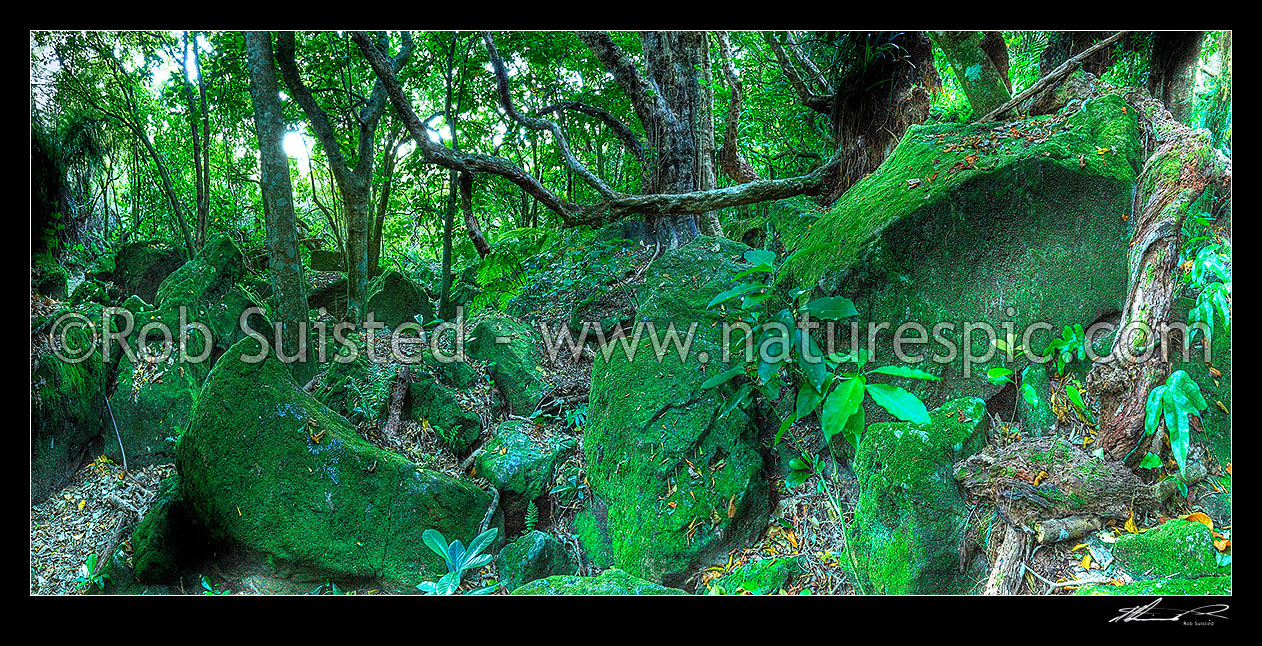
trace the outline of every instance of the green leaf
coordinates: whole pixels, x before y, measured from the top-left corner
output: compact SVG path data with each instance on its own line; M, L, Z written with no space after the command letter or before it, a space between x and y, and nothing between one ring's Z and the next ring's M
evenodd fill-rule
M745 370L744 366L738 366L722 372L711 377L701 384L701 389L708 389L713 388L726 382L739 375L744 374Z
M942 378L924 371L904 366L893 365L891 366L883 366L869 371L868 374L882 374L899 377L931 381L938 381Z
M1011 369L1000 367L988 369L987 375L987 379L993 384L999 385L1011 382L1010 375L1014 374Z
M897 387L886 384L869 384L866 391L872 395L874 401L893 415L901 420L922 424L926 424L931 421L924 405L919 398L907 391Z
M861 376L841 382L824 401L821 411L821 427L826 439L830 441L833 436L843 431L849 418L861 407L865 390L865 381Z
M1150 469L1160 467L1162 464L1160 458L1156 454L1149 452L1140 463L1139 467Z
M865 427L865 413L864 408L860 407L847 421L842 431L843 435L848 442L857 450Z
M428 529L423 532L422 539L424 544L450 564L450 560L448 554L446 538L437 529Z
M733 278L740 278L759 273L772 273L775 269L769 265L758 265L737 273Z
M716 305L727 301L750 292L762 289L764 286L756 283L743 283L733 288L721 292L712 299L707 305L707 309L712 308Z
M720 415L720 419L725 417L734 409L741 404L751 391L753 387L753 383L745 382L737 391L726 403Z
M837 320L859 315L851 300L843 297L826 297L816 299L809 302L801 308L802 312L807 312L816 318L827 320Z
M1162 411L1162 403L1164 394L1167 389L1166 385L1159 385L1152 390L1148 396L1146 404L1145 429L1146 435L1152 435L1157 430L1160 416Z
M756 266L770 266L774 264L775 254L771 251L759 249L749 249L743 256L745 260Z

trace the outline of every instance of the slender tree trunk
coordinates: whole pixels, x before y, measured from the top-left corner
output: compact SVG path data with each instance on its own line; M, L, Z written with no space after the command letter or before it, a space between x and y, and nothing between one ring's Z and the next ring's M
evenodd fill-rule
M192 54L195 67L198 73L198 91L204 143L201 148L202 156L200 167L202 175L201 185L203 189L199 196L197 207L199 222L204 222L201 244L204 244L206 233L209 227L210 173L210 160L211 138L210 119L207 107L205 74L201 66L200 57L195 37L192 43Z
M397 162L397 149L400 144L392 135L387 142L388 147L383 172L384 177L379 197L376 216L374 220L368 265L372 277L380 273L380 259L382 252L384 224L388 209L392 188L393 177Z
M265 32L246 32L245 37L247 60L250 71L250 87L261 158L260 183L264 206L274 322L281 326L282 359L287 362L299 383L303 383L313 375L317 366L309 360L311 348L307 347L306 330L309 325L307 298L303 279L288 160L283 144L285 129L269 34Z
M451 286L453 281L452 270L454 215L456 209L457 189L457 172L453 170L448 172L449 178L449 186L448 199L443 219L442 244L442 277L440 295L440 316L445 320L453 320L455 313L455 308L450 299Z
M986 37L980 32L968 31L963 32L937 31L931 33L936 44L943 50L957 79L963 88L975 115L979 117L988 113L1008 101L1011 97L1005 78L995 61L983 46Z

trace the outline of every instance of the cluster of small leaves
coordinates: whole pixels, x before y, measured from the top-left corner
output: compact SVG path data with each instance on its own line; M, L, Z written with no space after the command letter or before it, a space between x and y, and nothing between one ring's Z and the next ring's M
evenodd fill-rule
M450 595L455 593L461 584L465 572L488 565L493 559L492 555L480 553L493 543L498 533L498 528L491 528L475 537L466 548L460 540L454 540L448 543L442 533L435 529L426 530L422 535L422 539L426 546L443 558L448 572L437 581L424 581L416 587L427 594L442 595ZM498 589L498 583L471 591L470 594L488 594Z
M1197 383L1184 370L1177 370L1169 376L1165 384L1159 385L1150 391L1146 404L1145 431L1149 436L1155 433L1161 423L1165 425L1170 441L1170 445L1181 475L1186 473L1186 461L1190 446L1190 415L1197 415L1208 407Z
M94 553L88 556L85 562L79 569L79 575L71 581L81 590L93 586L100 590L104 590L107 582L111 580L110 575L104 572L98 572L98 556Z
M1188 322L1191 329L1188 342L1192 344L1201 328L1197 323L1205 324L1211 343L1217 319L1222 318L1224 333L1230 333L1230 301L1232 288L1231 265L1231 242L1217 235L1213 229L1214 219L1208 212L1185 217L1183 232L1182 266L1188 270L1179 277L1179 287L1195 293L1195 303L1188 315Z
M1047 347L1044 356L1053 356L1056 363L1056 373L1064 374L1065 367L1076 359L1082 361L1086 359L1086 336L1081 324L1075 324L1071 326L1064 326L1061 336L1051 341Z

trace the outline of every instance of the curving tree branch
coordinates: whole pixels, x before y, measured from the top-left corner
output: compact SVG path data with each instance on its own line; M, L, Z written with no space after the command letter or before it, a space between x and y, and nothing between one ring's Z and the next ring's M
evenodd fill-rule
M645 152L643 144L633 130L610 112L602 108L577 101L565 101L545 107L538 111L539 115L551 114L563 110L568 110L592 116L605 123L629 152L641 163L645 163Z
M546 130L552 133L563 158L570 169L605 198L612 198L616 194L607 184L593 173L577 159L570 148L568 141L559 125L554 121L520 114L512 103L505 66L495 46L492 35L489 31L484 31L482 35L487 47L497 82L497 89L501 104L509 118L532 130Z

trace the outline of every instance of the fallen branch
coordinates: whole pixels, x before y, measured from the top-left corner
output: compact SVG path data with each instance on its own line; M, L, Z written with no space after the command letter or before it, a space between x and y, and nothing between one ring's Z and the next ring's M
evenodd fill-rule
M1020 104L1027 99L1058 83L1092 55L1115 42L1129 32L1122 31L1088 48L1082 52L1072 57L1050 72L1031 86L997 108L988 113L977 121L981 123L993 120Z

